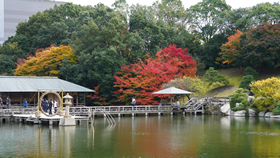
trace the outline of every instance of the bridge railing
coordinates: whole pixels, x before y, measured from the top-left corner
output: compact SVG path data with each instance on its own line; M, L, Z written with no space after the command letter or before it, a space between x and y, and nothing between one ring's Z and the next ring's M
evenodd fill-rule
M134 112L132 111L138 112L142 112L147 111L147 112L151 111L156 112L167 112L172 111L172 106L168 105L161 105L163 106L155 105L138 105L136 106L99 106L89 107L85 106L79 107L70 107L69 110L70 114L73 115L84 115L92 113L90 112L101 110L106 111L110 113L127 112ZM20 106L14 106L7 109L0 109L0 116L2 115L21 114L28 114L35 113L36 110L37 112L37 107L32 107L24 108ZM65 110L65 106L63 109Z
M81 112L86 112L90 110L90 111L99 109L100 110L111 112L117 112L134 111L168 111L172 110L171 106L167 106L149 105L138 105L136 106L104 106L86 107L71 107L69 108L70 112L76 113Z

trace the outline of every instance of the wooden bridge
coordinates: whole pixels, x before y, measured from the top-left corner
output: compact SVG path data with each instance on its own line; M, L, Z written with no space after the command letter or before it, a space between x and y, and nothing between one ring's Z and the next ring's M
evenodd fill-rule
M128 115L135 116L139 115L143 115L147 116L152 114L161 116L165 113L172 115L175 113L180 113L184 114L188 113L192 114L192 113L196 114L199 112L204 114L205 109L215 106L221 107L224 104L230 100L226 97L211 97L199 99L194 97L184 104L178 105L149 105L127 106L101 106L89 107L85 106L81 107L70 107L70 114L74 117L77 122L90 121L93 116L102 115L105 117L108 117L108 115L114 115L119 116ZM12 105L10 109L0 109L0 116L1 120L0 121L7 120L23 122L27 122L38 123L42 122L47 121L51 124L60 120L63 116L48 117L46 116L35 117L35 112L37 111L37 107L24 108Z

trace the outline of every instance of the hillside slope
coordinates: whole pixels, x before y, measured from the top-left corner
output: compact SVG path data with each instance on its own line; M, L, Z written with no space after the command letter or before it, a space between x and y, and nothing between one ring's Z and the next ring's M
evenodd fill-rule
M231 83L227 86L223 86L215 88L210 88L205 96L205 97L209 96L214 97L226 97L234 93L235 90L237 90L240 83L240 80L241 82L244 75L242 69L236 68L230 68L232 69L228 69L218 70L220 75L224 75L230 82ZM261 80L273 77L280 78L280 70L262 70L262 72L259 72L259 75L257 75L257 80Z

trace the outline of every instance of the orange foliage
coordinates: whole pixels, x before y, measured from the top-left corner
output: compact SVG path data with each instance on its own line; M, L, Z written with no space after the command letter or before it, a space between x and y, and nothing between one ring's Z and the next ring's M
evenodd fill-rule
M156 53L156 58L149 58L145 60L145 63L141 60L134 64L127 65L123 65L120 73L119 71L119 76L115 76L116 81L114 86L120 89L114 92L118 103L130 104L131 100L131 97L136 97L137 104L145 105L150 104L157 104L160 97L160 95L151 95L152 92L160 90L162 84L168 82L172 79L177 77L188 76L195 76L197 68L196 63L191 57L187 55L187 49L176 48L176 45L168 45L170 46Z
M242 33L241 31L237 30L237 32L233 35L229 37L228 38L228 42L227 42L224 44L222 44L221 49L220 56L221 54L223 61L224 59L223 64L230 64L233 60L234 56L240 53L240 40L239 38Z
M38 49L36 52L35 56L31 56L27 57L27 60L19 59L18 61L16 70L14 74L16 76L59 76L59 71L63 59L66 58L69 60L69 63L73 64L77 62L77 58L78 57L73 54L73 50L68 46L63 46L55 47L51 45L51 47L49 47L43 50L44 49Z

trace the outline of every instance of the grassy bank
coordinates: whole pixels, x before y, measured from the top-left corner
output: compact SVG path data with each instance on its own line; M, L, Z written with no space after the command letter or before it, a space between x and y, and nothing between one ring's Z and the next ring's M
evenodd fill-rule
M230 82L228 86L222 86L213 87L213 86L208 88L205 96L220 97L225 97L230 95L234 93L235 90L237 90L240 83L240 81L242 81L244 74L243 75L243 70L238 68L230 68L232 69L228 69L218 70L220 75L224 75L229 81ZM273 77L280 78L280 70L273 70L270 69L266 70L261 70L257 76L256 75L256 80L261 80Z

